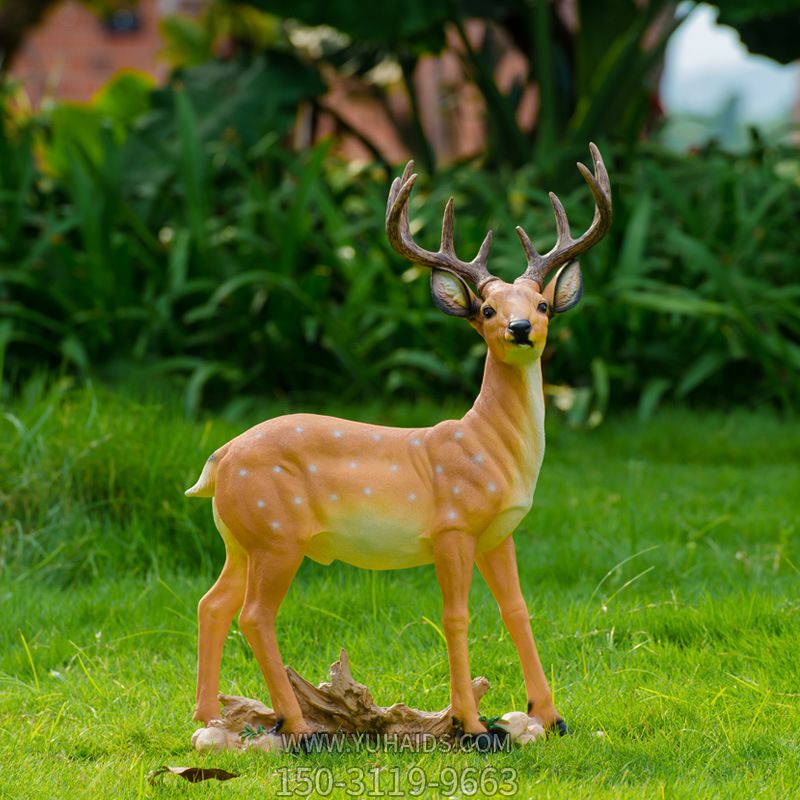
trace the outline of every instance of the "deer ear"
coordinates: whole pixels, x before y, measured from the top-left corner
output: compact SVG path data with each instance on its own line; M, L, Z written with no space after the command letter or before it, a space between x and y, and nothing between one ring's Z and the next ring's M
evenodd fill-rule
M578 261L573 261L560 268L555 277L548 285L543 294L548 301L553 314L562 313L571 309L580 301L583 293L582 275Z
M480 307L480 303L468 286L458 275L446 269L434 268L431 275L431 294L435 305L446 314L462 317L471 317L475 315Z

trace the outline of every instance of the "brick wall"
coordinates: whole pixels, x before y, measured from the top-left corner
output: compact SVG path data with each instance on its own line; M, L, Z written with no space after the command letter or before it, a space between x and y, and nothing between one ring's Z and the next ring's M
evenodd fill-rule
M22 82L33 104L38 107L44 97L53 96L60 99L86 100L120 68L134 68L148 72L160 80L167 72L166 65L157 60L162 44L158 28L158 19L161 14L176 10L162 0L140 0L136 6L138 25L136 30L111 32L104 25L103 21L73 0L66 0L53 8L42 24L29 34L12 67L12 75Z

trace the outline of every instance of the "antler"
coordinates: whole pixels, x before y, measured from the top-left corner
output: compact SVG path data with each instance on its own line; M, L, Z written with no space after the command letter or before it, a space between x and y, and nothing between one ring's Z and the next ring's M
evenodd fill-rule
M553 248L544 255L540 255L523 229L519 225L516 229L528 260L527 268L521 277L530 279L541 285L548 274L555 268L573 259L600 241L609 229L612 219L612 204L609 177L599 151L593 142L589 146L594 166L594 174L582 163L577 164L578 169L589 187L594 197L596 206L593 220L588 230L576 240L572 238L567 216L562 204L556 195L550 191L549 196L554 211L557 230L557 241Z
M418 176L412 173L414 162L409 160L404 170L402 177L394 179L389 192L386 214L386 232L392 247L400 254L412 261L431 268L445 268L472 282L479 294L487 282L496 278L489 273L486 265L493 235L491 229L487 234L475 258L470 262L461 261L455 254L453 233L454 223L454 205L452 196L448 201L444 211L440 249L436 252L427 251L416 244L410 232L408 202L411 191Z

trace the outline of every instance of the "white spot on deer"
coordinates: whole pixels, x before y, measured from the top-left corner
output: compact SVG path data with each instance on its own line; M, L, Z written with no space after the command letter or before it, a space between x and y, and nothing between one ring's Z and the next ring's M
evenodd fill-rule
M256 438L259 439L263 437L264 435L265 434L261 431L259 431L254 434L255 439Z
M314 464L310 464L308 469L310 473L316 474L318 471L318 467Z
M349 468L351 469L355 469L359 466L358 465L357 461L354 460L349 463Z
M461 491L460 487L456 485L452 487L452 493L455 495L459 495Z
M483 464L485 460L483 455L481 454L476 454L473 458L474 463L478 465L482 465Z
M369 487L364 487L363 492L365 496L371 496L372 494L372 489Z
M303 501L301 496L295 496L293 502L297 505L301 505Z
M395 473L397 472L399 468L397 464L393 464L390 466L390 470Z
M258 499L256 504L258 508L263 508L266 506L266 502L262 499Z
M488 492L495 492L497 491L497 487L495 483L491 482L487 485Z
M452 511L449 511L447 515L448 519L453 520L455 520L457 515L455 511L451 510Z
M333 437L338 439L342 437L342 432L339 430L334 430L333 433Z
M436 474L440 475L442 474L444 470L442 465L437 465L436 464L435 469Z
M275 530L276 530L280 529L281 525L278 521L275 521L271 522L271 528Z
M296 426L294 430L298 433L303 433L304 429L300 426Z
M455 440L460 441L463 437L463 431L459 430L455 431L454 436Z
M243 468L239 470L239 475L242 477L246 477L249 473L249 471L245 468Z
M417 447L421 446L421 440L417 438L413 438L410 442L412 446Z
M417 497L416 493L411 492L408 496L408 500L411 502L415 502L417 498Z
M275 465L273 468L273 472L277 474L282 472L282 468L278 465Z
M332 493L330 496L330 500L334 502L335 502L339 500L339 496L335 493Z
M381 438L381 434L375 433L373 434L372 435L372 440L376 442L380 441L382 437Z

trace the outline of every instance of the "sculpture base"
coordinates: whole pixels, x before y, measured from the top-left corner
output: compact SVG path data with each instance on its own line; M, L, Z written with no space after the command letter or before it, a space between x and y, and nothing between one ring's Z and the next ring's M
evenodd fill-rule
M459 734L453 726L449 707L437 712L423 711L400 704L384 707L376 705L367 687L352 678L348 654L342 649L339 660L330 666L330 680L315 687L289 666L287 672L307 725L315 732L341 742L349 738L394 742L405 749L422 749L437 742L454 742ZM223 706L222 718L193 733L192 744L197 750L221 749L257 749L267 751L278 751L297 744L291 738L272 731L279 720L274 710L254 699L220 694L219 698ZM506 731L511 742L522 745L545 735L542 726L523 712L509 712L494 723L498 729ZM483 677L473 679L473 692L477 705L489 689L489 681Z

